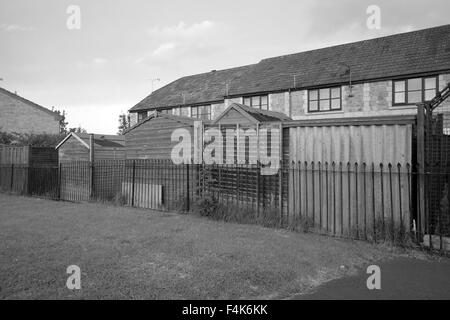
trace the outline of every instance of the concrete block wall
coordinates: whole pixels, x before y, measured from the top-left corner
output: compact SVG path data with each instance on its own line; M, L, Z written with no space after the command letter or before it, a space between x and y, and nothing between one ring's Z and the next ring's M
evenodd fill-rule
M5 93L0 92L0 131L22 133L30 133L39 134L43 133L54 134L59 134L59 121L56 117L49 113L40 109L30 105Z
M225 107L225 103L219 103L217 104L212 104L211 107L211 120L213 120L219 116L226 108Z
M281 92L283 93L279 93L269 94L268 101L269 99L269 110L282 113L289 115L290 111L289 110L289 92Z
M392 87L392 81L386 79L385 81L369 82L361 84L354 84L351 90L353 97L349 97L350 89L348 85L341 86L342 110L319 113L308 113L308 90L300 90L288 92L272 93L268 95L269 99L269 110L283 113L295 119L314 118L334 118L350 116L360 117L361 116L374 116L392 114L415 114L416 110L415 105L407 106L393 106ZM214 119L233 103L243 103L243 97L236 97L238 98L225 99L223 103L213 104L211 107L212 111L212 119ZM450 101L446 100L441 107L441 112L445 113L446 126L450 129ZM441 74L439 77L439 89L444 88L447 83L450 82L450 74ZM179 113L184 116L190 116L190 107L183 107Z
M130 120L130 127L135 125L136 123L137 125L138 119L138 114L135 112L131 112L130 114L129 112Z

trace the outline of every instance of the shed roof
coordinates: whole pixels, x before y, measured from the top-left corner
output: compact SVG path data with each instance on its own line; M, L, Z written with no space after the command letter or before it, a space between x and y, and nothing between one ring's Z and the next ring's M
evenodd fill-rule
M136 124L125 131L125 134L131 131L145 123L155 118L163 118L175 121L186 124L187 125L193 125L195 121L201 121L198 119L183 116L171 115L156 111L151 112L146 118Z
M256 64L231 69L199 74L181 78L157 90L134 106L130 111L148 110L163 107L204 103L222 100L227 95L226 87L228 83L228 96L247 95L291 89L294 87L294 75L296 75L296 88L318 87L349 82L349 67L354 82L398 77L439 71L450 70L450 24L437 27L345 44L304 52L265 59Z
M274 122L287 121L292 120L291 118L282 113L277 112L258 109L246 106L242 104L233 103L212 122L214 124L219 124L224 117L233 110L238 112L245 118L249 120L249 122L255 123Z
M125 137L118 135L111 135L93 134L94 147L101 147L122 148L125 146ZM84 133L77 133L71 132L54 148L57 149L61 146L71 137L75 138L84 146L90 150L90 134Z

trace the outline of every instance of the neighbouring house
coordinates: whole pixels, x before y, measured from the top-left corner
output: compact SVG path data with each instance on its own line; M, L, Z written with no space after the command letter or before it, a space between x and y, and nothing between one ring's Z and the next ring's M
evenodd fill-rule
M44 133L51 134L58 134L60 131L60 123L61 117L56 113L48 109L26 99L1 87L0 90L0 131L11 133L28 134L40 134Z
M225 70L213 71L181 78L155 91L129 110L133 124L145 119L150 111L154 110L175 115L181 115L200 119L213 120L234 101L255 108L281 112L296 120L305 120L329 118L372 117L416 114L416 103L430 99L450 81L450 24L437 27L299 53L265 59L255 64ZM450 127L449 118L445 117L444 128ZM450 106L448 100L444 106Z
M279 203L280 212L291 218L296 217L319 218L320 226L339 234L360 228L359 223L370 216L370 228L374 229L378 220L390 219L412 231L414 223L420 223L423 231L423 210L417 209L418 203L411 199L410 186L417 186L417 176L409 177L411 167L416 164L417 139L417 104L431 100L450 83L450 24L427 29L266 59L255 64L183 77L155 91L129 110L133 127L126 134L127 143L132 140L126 156L130 158L169 158L172 148L180 140L172 139L173 130L180 126L191 128L195 143L202 145L201 151L208 150L209 137L204 136L207 128L216 127L221 131L231 127L236 133L229 150L237 150L238 156L231 160L235 164L243 163L238 159L255 159L250 151L251 137L240 138L238 132L245 127L250 129L266 125L283 130L277 147L284 162L282 169L267 178L271 185L268 197ZM450 129L450 103L447 99L435 112L442 135ZM234 190L259 194L255 183L246 183L263 178L249 175L243 184L233 185ZM258 121L259 117L268 117L267 112L274 112L287 118L276 117L270 121ZM373 193L369 195L364 192L371 169ZM228 170L232 181L241 176L239 170ZM331 199L333 203L333 219L328 219ZM397 179L391 180L392 170L398 173ZM213 177L223 175L211 168ZM420 204L424 203L423 195L418 195ZM257 149L261 147L261 141L256 140ZM226 192L219 186L220 194ZM370 209L365 203L373 203Z
M117 135L88 134L80 133L75 133L71 132L54 148L58 151L60 162L84 161L115 160L125 159L125 137Z

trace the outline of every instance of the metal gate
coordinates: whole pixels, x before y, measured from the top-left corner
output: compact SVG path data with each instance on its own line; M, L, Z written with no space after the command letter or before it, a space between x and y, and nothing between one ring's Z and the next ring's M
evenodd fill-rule
M429 102L418 105L417 128L417 204L418 213L417 216L419 240L423 241L424 245L433 249L446 250L450 250L450 157L450 106L445 106L441 104L450 96L450 83L444 89L440 91L434 99Z

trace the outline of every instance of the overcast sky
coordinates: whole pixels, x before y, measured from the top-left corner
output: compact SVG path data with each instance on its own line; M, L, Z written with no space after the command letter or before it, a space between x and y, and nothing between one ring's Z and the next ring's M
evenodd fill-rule
M411 1L349 0L273 1L257 0L224 1L208 0L177 1L121 0L39 0L0 0L0 70L1 86L46 107L66 110L71 127L80 125L93 133L116 133L118 115L128 110L151 92L151 78L160 78L161 82L154 82L156 89L182 76L254 63L264 58L286 54L450 23L450 0ZM378 5L381 10L381 30L369 29L366 24L368 16L366 10L369 5ZM68 30L67 21L71 15L66 12L69 5L78 5L81 11L80 30Z

